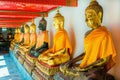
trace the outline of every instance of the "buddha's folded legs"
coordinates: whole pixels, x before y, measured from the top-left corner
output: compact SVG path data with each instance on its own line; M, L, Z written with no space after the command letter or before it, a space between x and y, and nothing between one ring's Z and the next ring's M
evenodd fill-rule
M32 54L36 57L37 57L43 52L47 50L47 48L42 48L44 49L41 49L37 51L34 52L36 53Z
M68 53L64 53L60 55L50 56L46 55L42 56L42 61L52 66L55 65L59 65L68 61L69 59L70 61L70 57Z

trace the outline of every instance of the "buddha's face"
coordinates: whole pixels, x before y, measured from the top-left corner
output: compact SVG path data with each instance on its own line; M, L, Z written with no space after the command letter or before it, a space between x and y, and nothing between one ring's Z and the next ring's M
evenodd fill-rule
M18 29L17 32L20 33L21 33L20 29Z
M56 29L60 28L59 27L60 22L59 21L58 19L54 18L54 20L53 24Z
M88 26L89 27L94 29L99 27L101 24L101 18L99 16L94 10L90 9L91 10L87 10L85 14L86 20L86 22Z
M42 31L46 30L46 28L45 24L41 23L40 23L38 27L40 28L38 29Z
M25 33L28 33L29 32L29 28L25 27L24 28Z
M30 28L30 33L32 33L33 32L33 28L31 26Z
M18 33L18 29L15 29L15 33Z

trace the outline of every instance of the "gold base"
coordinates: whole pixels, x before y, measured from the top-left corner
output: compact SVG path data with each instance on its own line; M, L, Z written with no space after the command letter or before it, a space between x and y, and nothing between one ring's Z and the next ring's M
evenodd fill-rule
M26 59L33 64L35 64L35 63L38 59L38 58L30 56L29 54L30 53L26 54Z
M30 65L29 63L25 61L23 65L24 65L25 69L27 70L29 74L32 74L32 70L33 70L35 66L34 65Z
M25 59L25 57L24 56L20 54L18 58L18 60L22 65L24 63Z
M33 79L38 80L54 80L53 77L54 76L50 76L45 74L37 68L36 67L34 71L33 69L32 75Z
M40 70L47 75L51 75L50 76L55 74L56 73L60 71L59 66L50 66L47 64L41 61L37 61L36 63L36 67L39 69L37 70ZM39 71L38 71L38 72L39 72Z

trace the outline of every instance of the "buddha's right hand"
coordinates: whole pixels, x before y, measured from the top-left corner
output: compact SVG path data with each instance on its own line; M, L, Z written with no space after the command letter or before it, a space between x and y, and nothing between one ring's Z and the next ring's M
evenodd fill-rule
M43 53L37 58L40 60L44 61L45 60L46 61L50 59L51 57L49 55L54 53L49 52L51 53Z
M89 67L82 68L78 67L75 67L75 71L83 72L89 70L93 68L93 66L89 66Z
M79 74L79 72L75 70L75 67L74 69L68 66L70 65L66 64L63 64L60 66L60 70L63 74L71 76L78 76Z

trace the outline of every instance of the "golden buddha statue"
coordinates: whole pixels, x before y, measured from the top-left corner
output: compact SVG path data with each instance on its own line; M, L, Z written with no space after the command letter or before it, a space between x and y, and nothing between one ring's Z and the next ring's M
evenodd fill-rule
M39 60L51 66L59 65L68 61L69 60L70 60L72 53L72 49L69 38L68 39L68 35L65 29L64 28L64 17L58 12L60 11L58 11L54 18L54 26L57 30L57 31L54 37L54 43L52 48L47 50L47 51L41 54L38 58L38 60Z
M11 41L10 47L12 47L13 43L16 42L18 33L18 28L16 28L15 31L14 39Z
M12 40L10 45L10 49L13 50L15 46L15 44L19 43L22 39L21 36L22 36L21 33L20 28L16 28L15 31L14 39Z
M30 29L28 25L26 23L23 28L23 30L24 28L23 33L24 31L22 40L18 45L18 50L22 53L23 53L24 56L24 52L25 46L28 46L30 42Z
M9 29L7 34L7 38L4 40L11 42L12 41L14 37L11 29Z
M23 28L24 28L24 29L23 33L24 31L23 37L23 41L19 43L21 44L18 45L19 49L23 50L24 47L29 45L30 41L30 29L28 25L26 23Z
M17 45L17 47L16 54L17 52L16 56L21 64L23 64L25 59L25 56L24 55L28 52L25 52L26 48L29 48L28 45L29 47L30 41L30 29L28 25L26 23L21 29L23 33L23 37L21 42ZM26 47L26 46L27 46L28 47ZM29 49L27 49L27 50L28 50Z
M4 41L2 33L0 33L0 41Z
M24 53L23 54L29 51L36 43L37 36L36 31L36 24L35 26L34 21L32 21L32 24L30 26L30 42L28 44L24 45L24 47L22 49ZM29 31L28 32L29 34ZM29 40L29 39L28 38L28 40Z
M107 71L115 64L115 58L116 54L112 39L110 32L105 28L107 27L101 26L103 15L103 10L102 8L96 0L92 0L90 3L90 5L86 8L85 12L86 24L92 29L86 33L84 41L84 50L85 52L74 59L71 60L65 64L61 65L60 68L60 69L64 74L76 76L77 75L81 76L82 72L86 72L90 73L90 70L92 73L88 75L87 76L92 79L89 80L97 79L98 80L105 80L98 77L95 77L91 76L92 74L97 75L95 71L100 70L101 67L105 69L105 71ZM81 60L81 62L79 66L74 66L74 65L77 61ZM101 73L104 77L105 72L103 74ZM97 68L96 70L94 69ZM94 70L93 72L91 71ZM85 79L80 79L83 80ZM99 74L100 76L100 73Z
M17 27L15 30L14 39L10 42L13 42L17 39L18 29Z

